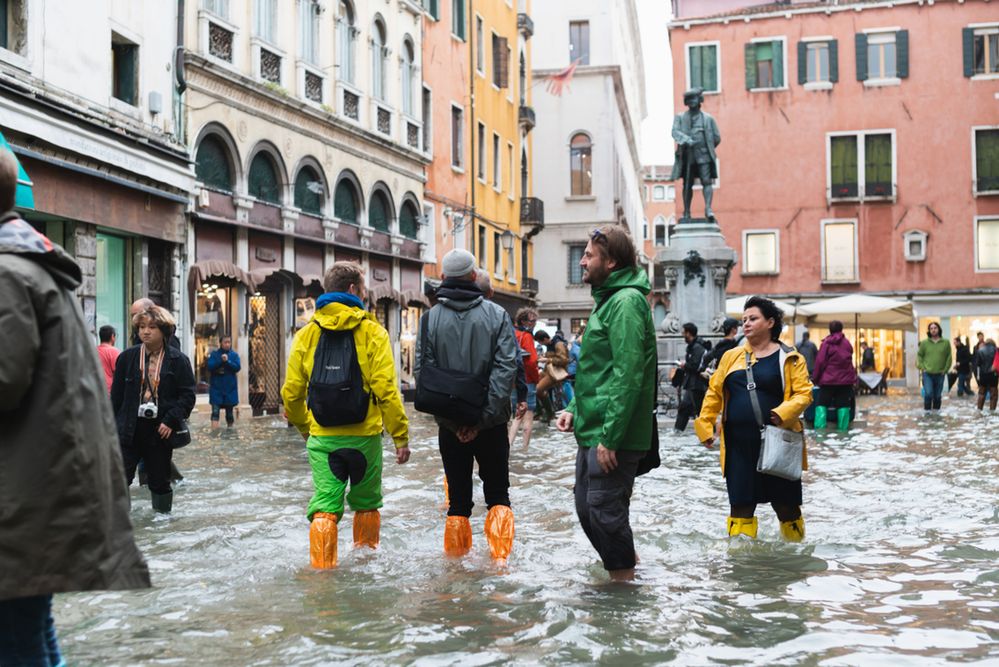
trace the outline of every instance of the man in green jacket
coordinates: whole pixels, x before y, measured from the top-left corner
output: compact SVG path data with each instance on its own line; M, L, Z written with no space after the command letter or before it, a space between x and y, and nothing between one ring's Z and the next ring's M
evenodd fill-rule
M650 446L652 434L656 363L655 330L646 297L650 290L647 274L637 266L635 247L625 228L609 225L594 230L582 257L583 281L590 284L595 306L588 320L578 362L574 398L556 422L560 431L573 431L578 445L576 464L575 506L582 527L613 580L633 579L636 557L629 519L630 500L638 466Z
M927 332L928 338L920 342L917 353L917 369L923 372L923 387L922 392L925 410L940 410L945 375L950 371L952 364L952 354L950 341L942 337L942 331L940 325L936 322L931 322L928 326Z

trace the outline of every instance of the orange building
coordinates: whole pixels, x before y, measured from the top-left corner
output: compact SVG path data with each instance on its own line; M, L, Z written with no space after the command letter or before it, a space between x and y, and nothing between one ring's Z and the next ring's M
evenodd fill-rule
M658 251L669 246L669 239L676 222L676 184L671 181L672 165L652 165L643 167L642 172L644 214L641 231L641 249L649 264L653 265L652 290L650 297L654 321L657 325L664 319L669 309L669 291L663 266L653 263Z

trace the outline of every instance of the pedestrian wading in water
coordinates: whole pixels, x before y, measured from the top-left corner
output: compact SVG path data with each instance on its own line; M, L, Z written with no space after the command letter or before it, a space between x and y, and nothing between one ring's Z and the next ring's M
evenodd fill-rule
M814 383L819 386L817 405L815 412L814 425L816 430L825 428L831 416L840 431L848 430L854 403L854 387L857 381L857 373L854 366L853 347L843 333L844 324L840 321L835 320L829 323L829 335L823 339L815 361L812 376Z
M922 371L922 395L924 403L924 411L940 410L945 378L952 366L952 354L950 341L942 337L942 330L938 322L931 322L927 328L927 338L920 342L917 352L917 369Z
M811 401L812 389L804 359L795 349L779 343L783 313L772 301L758 296L746 300L743 317L744 344L724 354L710 382L695 428L700 441L710 449L716 440L715 422L721 414L720 461L728 492L730 512L727 522L729 536L746 535L754 539L757 534L756 505L769 502L780 520L780 533L787 541L801 541L804 537L804 522L802 514L802 482L757 472L761 443L761 431L752 402L746 358L752 366L753 380L761 414L774 425L798 432L804 430L800 417ZM802 469L807 469L807 453L802 449Z
M380 541L380 509L382 505L382 433L385 429L394 440L397 464L405 464L410 458L408 420L404 410L388 333L364 307L365 289L363 270L356 262L335 262L324 275L324 294L318 298L313 319L295 335L288 361L282 397L288 421L305 437L315 490L307 510L310 527L310 561L315 569L335 568L338 562L338 524L344 513L344 498L354 512L353 525L354 546L376 548Z

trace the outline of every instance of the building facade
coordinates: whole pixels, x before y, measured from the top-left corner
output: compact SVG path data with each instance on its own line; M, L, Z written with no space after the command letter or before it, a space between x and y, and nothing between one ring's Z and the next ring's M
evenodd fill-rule
M727 241L740 254L728 289L733 294L762 293L805 301L859 291L912 301L919 318L919 334L877 329L850 333L856 343L863 339L875 348L879 366L914 383L915 344L929 320L940 320L946 337L999 333L999 106L999 18L989 2L931 3L898 0L878 3L850 2L735 8L729 13L703 18L687 16L670 23L677 108L685 88L697 85L705 90L705 109L716 117L722 134L714 208Z
M184 325L200 387L206 388L205 359L223 334L231 336L244 361L241 392L256 413L278 411L288 348L296 330L309 323L325 268L338 259L358 261L366 271L370 306L393 340L403 382L411 380L414 343L420 310L428 304L422 293L424 251L428 240L422 214L425 164L420 76L424 8L408 0L319 2L315 0L203 0L187 4L185 68L187 95L186 138L195 163L197 182L188 236L187 295L191 313Z
M182 88L176 76L175 54L179 31L175 4L107 0L85 3L66 3L57 11L47 11L43 0L4 0L0 5L0 128L34 185L34 209L20 211L26 219L77 258L85 278L78 292L86 320L92 332L109 323L118 331L118 347L128 347L131 334L128 310L131 300L146 295L178 314L182 307L181 261L186 235L186 207L193 184L193 173L181 135L176 111ZM66 35L73 35L72 48L68 48Z
M663 265L655 265L654 260L658 251L669 247L670 237L676 224L676 184L671 181L672 165L651 165L643 168L642 172L644 212L639 240L642 253L652 268L652 292L650 300L653 311L653 320L657 326L664 320L670 308L669 293L669 286Z
M600 224L624 224L636 239L640 237L644 211L643 188L638 148L642 120L646 115L644 84L645 76L635 3L625 0L582 0L572 3L554 2L538 3L533 18L537 34L545 36L534 47L534 77L546 81L546 90L538 92L535 103L540 131L534 142L535 194L546 203L546 229L537 242L537 255L544 258L537 267L541 316L567 333L577 331L592 307L589 288L583 284L579 261L591 230Z

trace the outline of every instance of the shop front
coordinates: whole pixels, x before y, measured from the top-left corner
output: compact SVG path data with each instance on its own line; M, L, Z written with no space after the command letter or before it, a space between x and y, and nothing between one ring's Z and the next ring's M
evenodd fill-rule
M402 296L399 342L399 367L400 381L406 386L413 385L416 354L416 348L419 338L419 326L422 315L430 306L430 302L423 293L422 265L410 262L400 261L400 284Z

